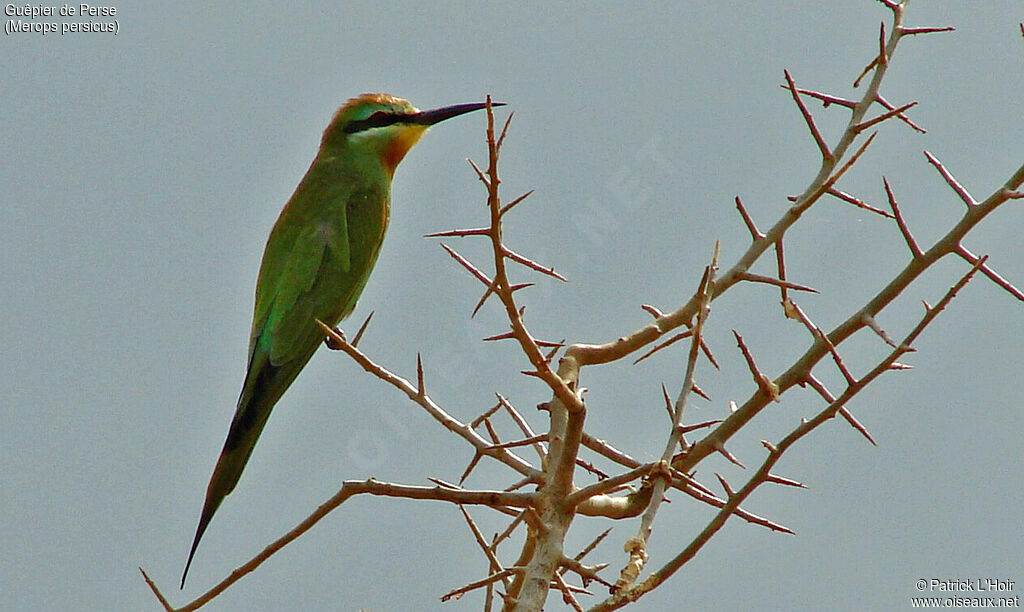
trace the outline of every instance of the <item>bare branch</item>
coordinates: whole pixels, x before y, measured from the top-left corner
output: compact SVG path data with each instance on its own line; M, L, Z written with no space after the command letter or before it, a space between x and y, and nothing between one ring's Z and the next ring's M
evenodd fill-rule
M797 88L799 94L805 95L821 100L825 109L832 104L843 106L847 108L852 109L857 106L857 102L855 101L810 90ZM789 89L788 85L779 85L784 89Z
M574 561L580 561L593 550L611 533L612 529L610 526L600 534L578 554L574 556Z
M710 310L710 297L714 289L721 243L715 242L710 264L706 267L697 292L700 301L687 360L684 380L672 411L672 428L656 472L652 476L653 489L650 502L641 520L637 535L631 540L634 544L630 553L630 560L620 573L620 577L615 586L621 588L631 585L638 575L647 559L646 546L652 531L654 521L661 503L668 483L672 481L671 472L668 467L675 451L680 445L683 438L682 426L688 397L694 385L694 380L704 324Z
M739 196L735 196L735 202L738 210L754 241L765 238L764 234L759 231L754 222L745 208Z
M729 461L735 465L741 468L745 469L747 467L741 462L724 447L724 445L719 445L716 450L722 455Z
M594 566L587 566L580 563L578 558L573 558L563 557L560 563L561 567L558 573L563 576L567 571L571 571L577 574L582 579L585 587L591 581L596 581L606 586L611 587L612 585L603 579L597 573L608 566L604 563ZM585 552L577 556L581 557ZM608 529L605 533L611 532ZM600 535L599 539L604 539Z
M487 586L514 574L523 572L524 568L517 566L513 566L494 573L485 578L468 584L462 587L449 592L441 597L441 601L445 602L451 599L458 599L467 592Z
M641 308L650 314L656 319L663 317L664 313L657 308L651 305L646 304L642 304Z
M566 498L566 504L572 506L577 505L597 495L603 495L618 489L623 485L634 480L645 477L650 474L657 465L653 463L645 463L627 472L605 479L576 491Z
M879 49L878 63L882 66L888 65L888 53L886 47L886 40L885 23L884 21L880 23L880 29L878 41Z
M514 112L510 112L504 123L501 133L495 145L495 153L497 154L500 150L502 146L512 119L514 115ZM492 112L490 105L490 99L488 96L488 112Z
M482 533L464 506L459 505L459 509L467 523L476 541L488 560L490 571L495 573L504 570L491 547L487 542ZM508 581L505 581L505 587L508 588Z
M514 207L528 198L535 190L530 190L515 199L501 208L499 212L500 215L503 216ZM485 227L485 233L487 230Z
M785 280L787 277L785 260L783 236L780 236L773 244L776 256L777 275L780 280ZM787 287L780 286L781 301L785 305L789 300Z
M470 236L487 235L489 231L489 228L473 228L469 229L455 229L447 231L427 234L424 235L425 238L444 237L463 237Z
M358 330L352 342L353 347L357 347L367 328L370 322L374 315L375 311L371 311L362 324Z
M139 570L143 577L145 582L157 598L160 603L167 612L174 612L174 608L169 603L157 586L150 578L146 572L139 566Z
M821 155L824 160L831 160L835 157L825 142L812 117L801 99L797 88L788 70L784 70L784 75L793 98L799 109L820 151Z
M815 325L803 311L795 302L790 301L786 305L787 315L791 315L790 318L795 318L801 321L816 339L825 343L835 363L841 372L848 384L852 384L855 379L849 371L834 345L825 333L819 326ZM809 379L814 377L812 374L808 373Z
M886 112L876 117L853 126L854 131L860 132L890 118L900 115L905 111L917 105L916 101Z
M857 207L887 218L892 218L892 214L868 204L862 200L840 190L832 188L827 191L827 193L843 201L851 204Z
M955 31L956 28L951 26L944 27L925 27L903 28L901 30L901 35L914 35L931 33Z
M565 582L562 575L555 573L553 576L553 582L562 594L563 602L571 607L578 612L583 612L583 609L572 593L573 588ZM583 589L580 590L586 594L593 594Z
M417 352L417 362L416 366L417 376L417 396L422 398L426 395L422 361L420 354Z
M499 144L494 135L494 115L489 96L486 108L487 117L488 167L486 184L487 192L487 203L490 214L489 236L491 240L495 271L493 284L489 285L502 302L514 334L526 356L535 369L536 375L544 381L570 412L583 410L582 401L572 390L563 378L551 370L537 343L526 327L516 303L506 272L505 261L507 257L525 265L530 265L514 257L503 243L500 200L498 192L500 181L497 168ZM553 269L549 272L558 278ZM480 303L487 298L486 294Z
M891 207L899 229L912 253L915 258L921 257L923 253L908 228L899 208L890 185L887 179L883 176L883 181L889 203Z
M565 282L569 280L555 271L553 267L546 267L537 263L530 259L515 252L510 249L503 247L502 250L505 256L514 261L541 273Z
M922 134L928 133L927 131L915 123L903 114L901 112L896 116L903 122L916 131ZM876 101L888 110L893 110L895 107L879 94L876 94Z
M811 287L790 282L783 280L761 275L748 272L744 272L739 276L743 280L758 283L770 284L798 291L802 291L814 293L818 293L817 290Z
M477 176L480 181L488 188L491 186L487 178L482 171L472 159L465 160L470 164Z
M461 475L459 481L460 486L465 482L479 463L483 456L482 451L475 451L471 460ZM486 448L494 450L492 445Z
M765 481L772 483L799 488L807 488L806 485L794 480L771 474L769 474L765 477Z
M976 206L967 210L963 219L940 238L919 258L913 259L883 288L862 307L828 334L828 340L836 346L867 325L868 321L888 305L908 286L935 262L945 255L956 252L963 237L984 218L1009 199L1008 194L1017 190L1024 182L1024 164L1013 173L1002 187ZM673 461L673 467L684 472L689 471L704 458L716 451L715 441L726 441L765 407L769 399L759 392L750 397L743 405L707 436L693 445L687 454ZM817 362L829 352L825 341L818 340L787 370L774 380L782 391L806 381L806 374ZM889 365L890 369L903 366L894 362Z
M440 245L449 255L459 263L475 277L485 285L489 287L493 284L492 280L469 261L442 242Z
M687 426L683 426L681 429L682 433L686 433L713 426L721 422L721 419L714 419Z
M535 436L534 432L527 422L518 411L511 404L506 398L499 393L495 393L499 403L505 409L516 424L527 438L531 439L536 437L539 440L533 444L534 448L542 462L546 460L547 450L544 445L540 443L540 439L547 440L549 434L543 434L540 436Z
M470 427L475 429L477 427L483 422L499 410L502 404L499 402L471 422Z
M725 479L720 474L716 472L715 475L726 493L727 499L731 498L735 495L734 491Z
M725 523L738 506L759 486L768 480L771 474L770 470L794 443L834 416L841 406L877 377L890 369L890 364L907 351L912 343L978 270L985 259L983 259L953 286L933 309L928 310L925 315L899 346L879 362L873 370L859 380L812 420L803 422L776 446L765 443L770 452L758 472L738 491L733 493L723 479L722 483L729 494L728 501L697 537L679 554L641 583L620 590L607 600L591 610L609 610L621 607L623 602L634 601L659 585L696 554Z
M693 336L692 335L692 331L688 330L674 335L668 339L662 342L657 344L632 362L635 365L646 359L661 350L673 344L679 340Z
M507 332L483 338L482 341L486 342L507 339L515 339L515 336L513 332ZM560 348L564 346L564 342L554 342L537 339L535 340L538 345L539 346L547 348Z
M493 444L490 448L494 449L503 448L511 448L532 445L537 445L535 443L547 441L547 434L543 434L537 435L525 439Z
M1024 295L961 244L964 236L1001 203L1022 197L1023 165L1000 190L978 203L928 151L924 154L968 208L957 225L925 251L908 230L888 179L882 178L892 215L836 188L836 184L873 142L875 131L853 150L860 133L894 117L923 133L905 114L916 102L895 108L877 93L900 36L952 30L948 28L906 28L901 24L906 2L878 0L893 11L894 22L888 39L884 22L879 31L878 54L857 81L874 72L867 89L859 102L799 88L786 70L786 84L822 155L820 171L783 215L765 232L760 231L737 195L734 202L753 240L733 266L718 276L718 244L697 291L683 304L668 313L644 304L654 321L601 345L572 344L554 365L553 360L565 344L537 340L527 328L514 292L530 284L511 284L506 267L509 260L565 282L563 275L507 248L503 235L502 217L531 194L531 190L505 205L499 199L497 162L512 116L495 139L493 109L487 100L488 170L469 162L487 190L488 226L435 233L429 237L488 236L493 256L493 277L442 243L443 249L487 288L473 312L477 313L492 293L501 301L511 330L483 340L516 339L530 367L522 373L540 379L552 392L551 400L542 404L550 421L548 432L536 435L524 417L499 393L498 404L467 425L449 415L427 395L422 360L418 352L415 385L373 362L357 346L373 315L372 311L350 343L341 331L323 326L328 347L344 352L370 374L401 391L439 423L472 445L474 453L461 484L485 456L502 462L523 477L505 490L467 490L434 478L435 488L376 482L347 481L333 498L316 511L321 518L355 493L456 503L487 558L490 576L444 595L443 601L474 589L487 588L487 610L498 581L505 582L506 609L539 609L552 586L560 590L567 605L582 609L573 593L584 593L589 579L604 582L595 573L604 566L583 566L578 559L607 535L607 531L573 561L561 552L574 514L618 519L643 514L638 534L626 543L630 558L615 585L612 598L593 609L613 609L650 591L696 554L732 515L789 534L790 529L746 511L740 505L763 483L805 488L801 482L773 474L770 470L795 442L838 414L874 444L865 427L849 412L846 403L885 371L910 367L896 360L915 349L910 345L979 270L1023 302ZM824 194L895 220L914 257L889 283L829 334L814 324L787 293L815 289L788 281L783 243L789 228ZM695 383L696 361L701 350L718 366L701 336L711 302L741 280L778 286L786 316L800 321L811 332L814 343L775 380L760 370L738 331L733 333L758 388L741 407L731 401L728 418L685 426L683 416L691 392L706 396ZM587 410L579 382L582 367L610 362L652 345L634 364L684 338L691 338L684 379L675 402L665 393L672 426L661 461L643 464L582 430ZM720 498L694 479L699 462L714 452L743 467L725 447L733 434L794 385L810 386L829 404L811 420L802 420L779 444L762 441L769 454L760 467L738 491L715 472L726 496ZM669 486L719 509L691 543L661 568L639 583L656 514ZM928 306L918 325L897 345L877 323L880 313L917 278L941 258L954 253L973 267L934 307ZM836 347L866 326L893 348L862 378L854 377ZM850 121L834 146L824 140L802 96L851 109ZM462 504L484 505L517 518L489 544ZM512 567L502 569L495 549L523 521L528 527L525 545ZM836 398L811 372L829 354L844 377L847 388ZM219 586L221 591L314 524L310 516L295 535L287 534ZM503 406L523 434L523 439L501 443L492 417ZM772 245L776 249L777 278L749 271ZM621 466L607 476L579 455L583 446ZM532 445L541 459L539 470L508 449ZM586 477L579 467L598 475L599 482L578 489L573 478ZM570 585L562 578L570 570L581 576L584 588ZM143 571L144 580L167 610L173 610ZM875 102L887 110L870 120L864 117ZM686 439L687 432L711 427L701 440ZM644 481L638 491L629 485L639 479ZM531 483L537 492L518 492ZM691 329L669 335L683 325Z
M515 517L501 534L494 538L491 546L493 550L502 542L509 537L515 530L526 518L529 509L525 509L519 513Z
M923 151L928 160L936 169L947 183L957 194L968 208L973 208L979 204L956 179L952 175L937 158L927 151Z
M777 403L780 399L780 394L778 386L765 374L758 369L752 356L739 333L734 330L732 330L738 346L744 357L755 382L763 393Z
M521 459L505 449L491 449L491 443L480 436L474 429L452 417L439 406L426 394L422 393L407 380L394 374L371 360L357 348L353 346L342 336L329 327L318 321L324 331L338 346L344 352L369 373L401 391L415 403L421 406L430 416L447 429L458 435L468 442L479 452L497 459L525 476L540 479L540 472Z
M984 274L999 286L1019 300L1024 301L1024 293L985 264L982 264L981 269L982 273ZM973 265L982 259L977 256L960 243L955 249L955 253L965 260Z
M896 345L892 339L877 322L874 317L866 313L862 315L862 323L873 331L885 342L891 346L895 347Z
M866 428L859 422L845 406L840 406L838 411L850 425L868 440L872 445L877 446L877 443ZM812 373L808 373L807 382L823 399L830 404L835 403L835 398L823 383L815 377ZM848 385L856 384L856 381L849 380Z
M863 78L869 74L879 63L879 56L875 56L865 67L857 78L854 80L853 85L855 88L859 86Z
M236 569L226 578L198 598L174 612L191 612L208 602L246 575L254 570L279 550L306 532L336 508L355 495L364 494L412 499L443 501L456 504L476 504L498 507L508 506L525 508L532 504L534 493L509 493L497 491L473 491L446 488L441 486L431 487L404 485L377 481L372 478L364 481L345 481L339 491L290 531L270 544L260 553Z
M870 145L877 134L877 131L871 134L867 139L838 171L828 179L825 184L827 193L843 174L851 168Z

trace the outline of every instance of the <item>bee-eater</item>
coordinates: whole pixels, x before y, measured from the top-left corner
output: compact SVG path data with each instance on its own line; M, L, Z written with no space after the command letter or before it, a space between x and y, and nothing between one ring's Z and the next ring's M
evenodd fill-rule
M387 94L362 94L341 106L324 132L316 156L270 232L258 276L246 375L227 437L209 483L201 515L181 581L182 588L198 544L223 499L234 489L276 402L287 389L325 338L317 320L334 327L353 310L376 261L389 219L391 179L398 164L431 124L486 107L483 103L462 104L421 112L407 101Z

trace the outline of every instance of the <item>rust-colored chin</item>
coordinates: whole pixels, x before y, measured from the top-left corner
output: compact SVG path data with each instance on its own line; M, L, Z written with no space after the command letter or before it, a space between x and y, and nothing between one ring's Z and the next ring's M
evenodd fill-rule
M427 126L411 125L404 125L401 130L393 140L386 146L382 152L382 159L389 173L393 175L396 168L406 154L418 141L426 130Z

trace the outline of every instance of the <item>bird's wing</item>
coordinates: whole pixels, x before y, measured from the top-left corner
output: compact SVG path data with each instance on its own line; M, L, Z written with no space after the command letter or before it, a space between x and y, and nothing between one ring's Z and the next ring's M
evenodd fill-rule
M303 210L291 203L283 212L269 239L257 284L250 352L256 351L258 343L266 351L272 364L279 365L309 352L310 343L314 346L322 335L313 319L319 318L333 325L341 315L351 288L345 280L351 268L351 251L346 204L352 192L341 185L323 195L316 211ZM297 192L292 200L307 194Z
M247 374L230 429L207 490L207 495L182 579L182 586L202 535L223 500L235 487L274 405L315 351L323 335L313 319L328 320L340 314L345 302L353 300L343 282L351 266L345 199L347 195L342 183L337 188L324 194L304 192L301 185L281 214L268 239L257 285L256 300Z

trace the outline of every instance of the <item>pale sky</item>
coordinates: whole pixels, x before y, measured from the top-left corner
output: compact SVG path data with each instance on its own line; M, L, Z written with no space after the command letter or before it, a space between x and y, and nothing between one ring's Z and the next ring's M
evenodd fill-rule
M402 396L366 374L342 354L320 350L277 407L235 492L226 499L200 546L184 593L177 588L210 474L230 422L244 371L256 273L268 231L316 151L321 132L340 103L361 92L388 91L424 108L482 100L489 92L515 113L501 165L505 199L536 190L507 224L508 243L569 277L561 285L517 269L529 325L541 338L605 342L648 322L641 303L674 310L692 293L716 238L730 267L749 239L732 201L739 194L762 228L772 224L818 171L818 152L782 82L787 68L802 87L854 98L853 80L877 50L879 25L890 13L877 1L836 2L520 3L250 3L230 9L193 1L115 3L119 33L9 34L0 41L3 94L0 229L0 354L5 405L0 448L0 609L158 610L136 568L144 567L177 606L200 594L298 522L350 478L428 484L428 476L455 482L473 453ZM831 422L790 450L776 471L809 489L763 487L744 506L796 531L795 538L732 519L691 563L632 609L905 610L920 578L1014 580L1009 596L1024 595L1024 460L1020 440L1024 305L982 278L969 285L903 360L915 369L886 375L849 405L880 444L874 448L842 422ZM392 223L374 273L346 330L377 312L362 349L398 374L414 377L417 351L423 354L429 393L452 414L468 421L505 395L542 431L545 387L517 373L528 365L513 346L478 341L507 329L496 302L469 318L481 290L426 233L486 223L483 191L464 158L485 162L482 113L437 125L407 157L394 180ZM979 3L918 0L909 6L908 25L956 25L957 31L903 40L881 91L894 105L919 100L911 115L927 135L891 121L839 187L882 207L887 176L920 243L927 246L958 220L963 206L921 154L933 152L979 200L998 188L1024 160L1022 4L1010 0ZM481 610L479 592L442 605L441 594L487 575L487 562L453 505L365 497L354 499L208 606L208 610ZM817 324L830 328L854 312L906 263L908 252L894 223L833 200L822 200L786 239L789 277L822 291L799 302ZM809 343L807 331L780 316L777 291L739 286L714 303L707 336L724 370L702 366L697 381L713 398L691 408L692 419L721 418L754 390L730 331L739 330L765 372L778 376ZM624 363L587 369L588 431L644 461L658 457L668 433L659 385L679 390L686 353L678 347L635 366ZM824 406L815 394L794 389L735 437L729 449L753 471L765 457L760 439L775 441ZM1024 285L1023 204L1011 201L965 241L1017 286ZM941 262L878 319L891 335L900 338L968 267L951 259ZM659 515L650 550L653 570L685 546L711 516L709 509L677 493ZM639 523L579 518L566 547L573 554L609 525L615 530L587 560L610 563L609 581L628 559L621 547ZM840 349L855 372L865 373L887 350L874 335L860 333ZM714 471L742 486L745 472L716 457L699 466L698 479L720 493ZM828 140L835 142L848 112L808 102ZM486 464L468 485L501 489L518 479L500 466ZM446 242L485 266L485 243L454 239ZM488 537L506 524L481 509L470 509ZM839 389L839 374L825 361L815 370ZM500 551L510 565L519 551L513 544ZM770 256L755 271L771 274Z

